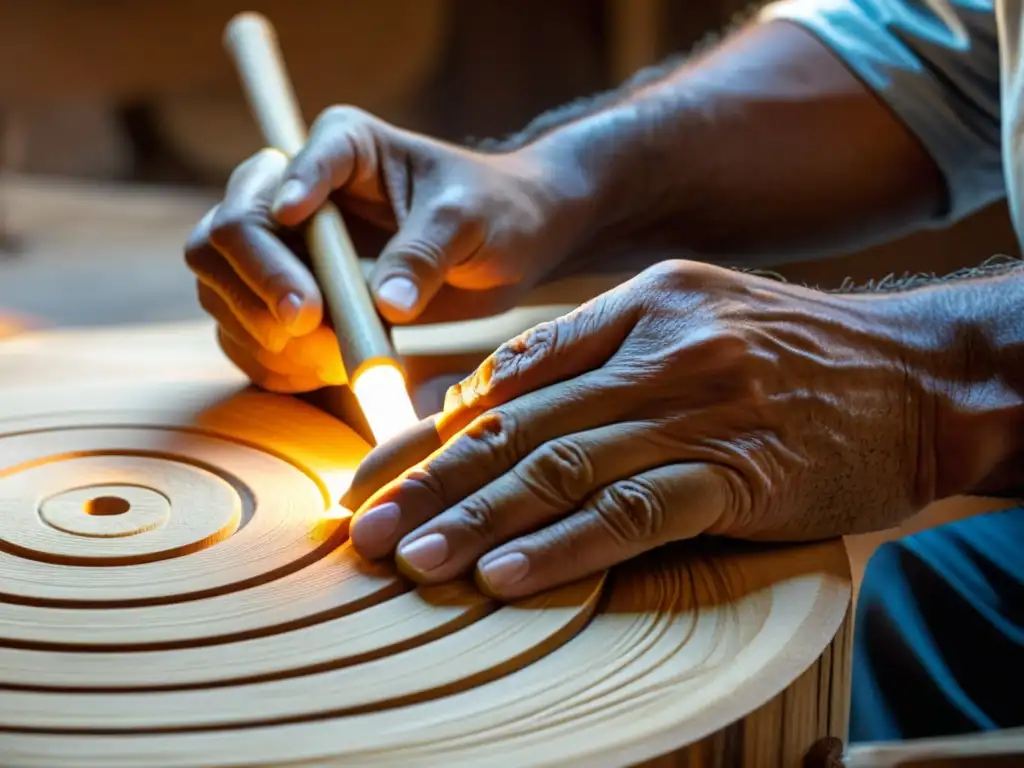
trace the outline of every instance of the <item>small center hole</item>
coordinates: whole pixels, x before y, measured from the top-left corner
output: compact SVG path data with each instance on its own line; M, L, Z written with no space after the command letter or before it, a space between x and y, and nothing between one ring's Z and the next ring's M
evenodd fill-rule
M122 498L113 496L104 496L91 499L84 504L84 510L86 514L97 516L110 516L123 514L130 510L130 503L126 500Z

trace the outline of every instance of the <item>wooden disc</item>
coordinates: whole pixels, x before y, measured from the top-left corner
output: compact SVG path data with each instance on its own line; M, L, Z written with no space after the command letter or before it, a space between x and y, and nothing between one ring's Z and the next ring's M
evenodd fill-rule
M5 392L0 405L0 765L34 766L427 765L593 765L633 763L695 744L777 701L795 686L813 684L826 705L831 671L819 665L842 627L849 602L849 571L841 542L772 549L705 543L672 546L617 569L512 605L496 605L467 582L415 589L388 565L364 563L347 543L347 518L335 506L367 447L350 429L297 399L242 390L236 382L107 382L76 387L72 396L59 384ZM810 733L823 730L821 716L786 705L777 712ZM747 729L748 753L758 755L753 725Z
M20 555L48 562L82 565L143 562L198 551L238 532L242 509L241 499L229 483L204 469L161 457L86 455L29 466L0 478L0 538ZM117 432L84 430L74 437L102 441Z
M92 538L122 537L139 534L166 525L170 518L170 498L150 488L135 485L97 484L91 477L87 485L61 492L42 501L38 506L38 513L43 522L54 529L77 536ZM227 514L228 521L238 522L239 514ZM60 543L45 545L41 550L47 552ZM18 528L12 526L11 536L18 536Z

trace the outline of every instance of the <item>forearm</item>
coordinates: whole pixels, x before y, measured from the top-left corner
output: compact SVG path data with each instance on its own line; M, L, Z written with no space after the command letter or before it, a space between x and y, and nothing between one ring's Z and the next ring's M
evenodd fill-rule
M976 276L944 281L895 296L900 306L909 380L918 382L925 426L924 445L934 447L934 451L922 450L923 462L920 473L930 499L965 494L1024 498L1024 317L1019 309L1024 305L1024 269L1019 261L976 272Z
M824 44L794 24L775 22L749 27L706 55L687 61L646 86L634 88L542 135L530 150L555 162L568 157L582 169L594 199L594 225L588 233L591 243L633 239L686 249L706 257L726 256L753 263L845 251L900 234L939 214L947 202L942 176L920 143L867 86L861 83Z

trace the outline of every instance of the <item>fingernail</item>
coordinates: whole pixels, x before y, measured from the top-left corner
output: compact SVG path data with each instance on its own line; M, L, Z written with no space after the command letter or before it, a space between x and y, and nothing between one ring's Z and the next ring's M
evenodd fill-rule
M397 276L388 279L382 284L377 293L379 299L403 312L408 312L416 305L418 298L418 289L412 281L405 277Z
M283 184L278 193L273 205L273 210L275 213L285 207L293 206L301 202L305 198L306 194L305 186L298 180L292 179Z
M377 549L387 545L389 540L397 530L400 520L400 510L397 504L390 502L369 509L356 519L350 530L350 536L357 547L365 547L369 549Z
M277 309L277 317L285 326L290 328L298 319L302 306L302 300L296 293L289 293L278 302Z
M411 566L420 572L434 570L445 562L448 556L448 545L444 535L432 533L403 546L397 553Z
M480 576L494 591L500 591L515 584L523 579L529 570L529 561L523 553L514 552L499 557L485 564L480 567Z

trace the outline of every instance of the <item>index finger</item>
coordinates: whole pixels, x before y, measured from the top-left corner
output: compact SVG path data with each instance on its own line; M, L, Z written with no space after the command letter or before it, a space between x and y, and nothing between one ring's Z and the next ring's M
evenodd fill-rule
M319 326L322 320L322 297L313 275L303 262L276 235L270 213L270 207L287 164L287 157L274 150L264 150L239 166L229 180L224 198L209 223L209 241L239 277L293 335L304 335Z
M505 343L482 363L473 374L449 389L443 412L371 451L359 468L344 503L356 512L379 490L444 447L487 411L523 397L528 408L545 397L525 397L552 385L584 375L598 368L618 347L635 320L629 312L614 312L605 305L613 302L599 300L548 323L543 323ZM575 405L573 396L560 410L559 426L564 428ZM586 383L578 383L561 389L563 396L586 388ZM501 424L501 417L497 416L480 424ZM604 388L613 389L618 382L607 381ZM517 413L523 406L522 402L511 410ZM540 419L551 419L541 412Z
M375 493L407 470L422 462L441 447L443 443L436 427L436 416L431 416L422 420L405 432L371 450L359 465L349 487L341 500L343 506L353 511L357 510Z
M381 121L357 108L348 106L335 106L327 109L314 121L305 144L289 163L273 206L273 215L281 223L292 227L308 219L325 203L333 192L344 189L365 200L382 201L388 197L383 189L381 168L385 159L378 134L386 130L390 141L394 138Z
M355 512L350 533L356 552L369 559L383 557L392 551L401 537L450 508L506 473L518 471L517 465L541 445L557 438L616 422L631 408L630 399L622 396L622 389L598 370L546 389L530 393L481 416L436 450L370 496Z

